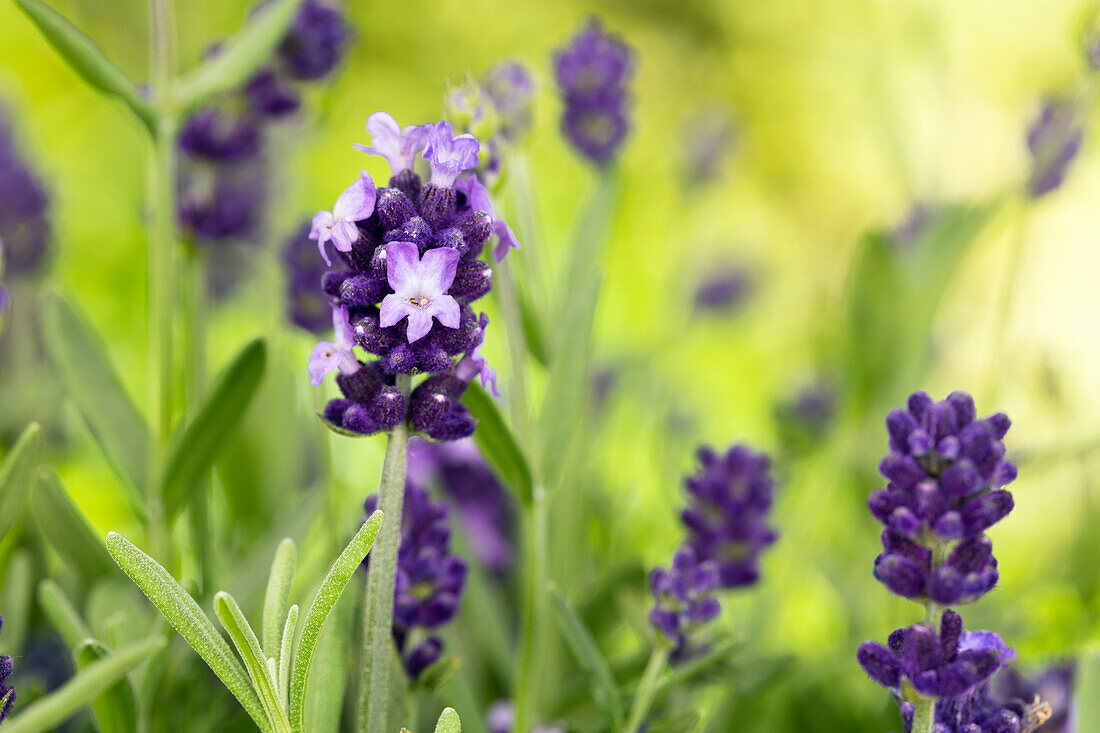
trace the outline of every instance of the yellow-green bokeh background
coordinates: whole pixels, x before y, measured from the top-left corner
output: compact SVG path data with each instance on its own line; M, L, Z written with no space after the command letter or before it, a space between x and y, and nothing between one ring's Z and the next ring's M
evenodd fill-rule
M884 0L535 2L356 0L347 6L358 37L334 84L309 96L309 113L278 137L271 163L278 204L271 213L272 249L307 215L328 205L362 166L384 181L384 162L353 152L369 112L386 109L403 122L438 119L446 86L509 56L529 62L539 75L535 130L525 146L537 192L541 253L553 276L597 177L561 139L548 55L592 12L637 48L633 131L621 159L622 203L605 248L595 359L597 366L628 364L588 464L597 479L586 484L615 508L613 525L588 528L603 561L641 554L647 564L665 561L678 541L679 474L691 467L694 443L744 440L774 450L773 405L818 372L842 314L852 253L862 231L901 220L913 199L976 200L1020 186L1029 173L1024 136L1043 95L1086 84L1078 36L1086 14L1081 2ZM1100 431L1100 236L1100 161L1087 114L1085 146L1061 190L996 218L966 255L934 322L936 360L923 387L939 398L956 387L975 393L980 413L1003 410L1013 418L1009 451L1070 449ZM144 404L150 388L145 361L143 182L147 140L121 107L86 89L10 2L0 3L0 98L11 112L24 147L52 189L56 252L48 283L81 304L100 329L129 389ZM783 538L764 561L764 585L731 601L722 623L749 630L762 648L800 655L807 687L819 684L814 672L837 677L829 688L855 705L889 705L854 664L854 644L916 619L917 607L894 600L869 575L879 529L859 504L876 483L872 472L885 444L880 416L860 415L826 448L784 474L776 520ZM992 532L1003 576L1000 588L968 613L968 624L998 629L1035 665L1100 641L1100 596L1082 597L1069 571L1091 474L1100 463L1087 456L1024 468L1013 487L1018 509ZM279 383L297 395L303 422L313 401L303 371L311 340L281 324L280 300L259 280L215 314L211 362L221 364L249 336L269 335ZM133 78L145 78L146 21L142 2L59 0L53 4L89 33ZM100 532L131 523L113 478L85 433L56 458L66 482ZM739 129L717 184L695 190L682 186L683 124L692 113L713 108L729 110ZM698 274L724 262L748 262L761 276L754 300L734 315L696 317L689 308ZM236 29L249 3L238 0L177 1L181 65L194 65L207 41ZM375 486L382 441L335 441L334 489L351 509ZM494 362L507 365L501 329L485 348ZM1007 287L1010 252L1022 251L1018 278ZM684 419L670 428L668 407ZM856 564L862 575L836 569Z

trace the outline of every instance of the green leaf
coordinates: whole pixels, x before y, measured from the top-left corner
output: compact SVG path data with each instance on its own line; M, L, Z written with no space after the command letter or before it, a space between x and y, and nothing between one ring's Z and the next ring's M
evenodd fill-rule
M461 733L461 723L458 713L452 708L448 707L443 710L437 722L435 729L435 733Z
M533 484L531 469L522 449L506 423L495 402L479 385L470 382L462 399L478 423L474 438L484 457L500 478L506 487L514 493L522 504L529 506L532 500Z
M45 296L43 311L44 339L48 353L68 397L73 402L110 465L128 490L128 498L133 506L143 508L144 502L139 491L148 481L149 430L144 419L126 391L120 378L110 362L105 345L97 330L83 314L60 295L52 293Z
M57 583L50 579L43 579L38 586L38 597L39 605L68 648L72 650L76 649L82 641L92 637L92 632L84 620Z
M567 644L586 675L594 700L607 716L612 730L620 730L623 724L624 714L618 690L608 665L591 634L574 611L561 591L555 587L551 587L552 605Z
M423 670L416 680L413 686L418 689L423 689L431 694L447 683L457 673L461 666L461 660L456 656L444 656Z
M134 733L137 729L136 695L129 677L123 676L120 680L93 700L92 707L98 729L103 733ZM74 657L79 669L86 669L96 662L111 657L111 651L100 641L88 638L82 641L75 648Z
M112 62L95 42L55 10L39 0L15 0L22 11L37 27L45 39L76 73L93 88L105 94L120 98L152 133L155 129L154 115L150 105L141 95L134 83Z
M40 429L37 423L31 423L23 432L0 466L0 539L4 538L8 532L21 517L40 458Z
M158 563L116 532L110 532L106 540L107 548L112 557L180 634L209 666L262 730L269 730L269 724L258 697L252 688L246 672L225 641L191 596Z
M164 638L156 637L129 645L102 659L91 663L53 693L38 699L32 704L5 722L4 733L41 733L52 730L110 688L149 655L162 647L165 643Z
M337 559L322 582L306 615L295 658L290 693L290 717L294 731L304 732L304 702L309 671L321 632L327 618L353 574L370 551L382 522L382 511L375 511L366 521Z
M29 627L35 576L34 560L31 550L20 547L14 551L9 561L0 590L0 608L4 616L2 645L4 649L13 655L23 648L25 634Z
M674 715L654 721L646 727L646 733L689 733L697 728L701 718L700 713L693 711L685 711Z
M542 366L549 366L551 361L550 350L542 321L537 310L526 290L520 289L518 295L521 319L525 338L529 352Z
M285 537L278 546L272 564L264 600L262 626L264 654L281 662L280 650L287 613L289 592L297 560L297 550L294 541Z
M240 423L263 378L266 361L266 347L263 339L256 339L247 345L222 372L192 420L176 430L162 484L162 492L169 517L174 517L186 504L188 493L206 471L210 470L219 452L232 432Z
M268 62L272 53L285 36L301 5L303 0L273 0L248 18L240 31L221 45L219 52L191 71L182 76L173 86L172 93L175 103L184 110L202 104L215 95L237 89L262 66Z
M315 654L315 662L305 702L305 721L301 731L337 731L339 727L348 675L348 641L352 630L353 612L356 607L354 594L350 594L338 603L332 611L319 640Z
M1081 660L1074 693L1072 697L1078 707L1077 714L1077 731L1100 731L1100 651L1094 650L1084 655Z
M34 515L43 533L68 567L75 569L80 575L86 586L91 586L95 580L113 570L114 565L78 507L74 503L55 472L49 467L44 466L39 469L36 487Z
M290 727L275 690L276 685L256 636L233 597L224 592L218 592L215 596L215 611L220 621L230 636L242 659L269 719L276 725L276 730L289 731Z
M290 607L287 614L280 646L278 672L278 693L281 704L287 705L289 689L289 678L293 653L293 648L299 612L299 608L296 603Z

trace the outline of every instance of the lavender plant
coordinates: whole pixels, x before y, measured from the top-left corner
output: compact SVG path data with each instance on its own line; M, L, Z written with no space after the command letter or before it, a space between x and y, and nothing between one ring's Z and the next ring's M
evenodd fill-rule
M885 526L882 534L883 552L875 559L874 576L893 593L920 602L925 608L924 622L891 633L888 646L869 641L859 646L858 661L872 679L890 689L899 703L906 733L1014 733L1034 731L1050 714L1049 706L1016 700L1000 701L991 696L989 680L1016 655L997 634L987 631L965 632L961 617L949 607L972 603L994 588L999 576L986 531L1013 509L1012 495L1002 487L1016 479L1016 466L1005 458L1003 439L1011 423L1002 412L978 420L973 399L965 392L954 392L941 402L935 402L923 391L910 396L907 409L892 410L887 419L890 453L879 466L889 484L871 495L869 505L872 515Z
M13 664L11 657L5 654L0 656L0 723L4 720L11 711L16 699L16 691L7 682L8 677L12 674ZM2 630L3 622L3 618L0 614L0 630Z

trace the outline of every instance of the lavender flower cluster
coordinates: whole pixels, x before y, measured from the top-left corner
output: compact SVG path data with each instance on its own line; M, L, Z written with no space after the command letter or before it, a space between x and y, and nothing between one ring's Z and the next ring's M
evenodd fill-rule
M179 135L182 174L178 206L178 218L183 229L193 235L197 242L210 244L227 240L244 240L257 233L266 194L268 176L264 156L266 124L298 111L301 104L300 85L320 81L334 70L342 57L351 34L341 10L318 0L305 0L270 63L254 74L234 95L198 111L184 122ZM209 52L215 55L220 49L215 45Z
M632 50L618 37L604 32L597 20L593 19L578 32L567 46L554 55L555 74L565 107L561 123L563 134L582 155L600 167L606 167L614 160L629 130L629 84L634 70L634 60Z
M345 266L325 273L321 287L331 302L336 339L319 343L310 358L311 380L318 386L329 371L338 371L337 382L345 397L328 402L323 417L333 428L362 436L391 428L406 418L413 429L437 441L455 440L472 435L475 423L460 398L475 374L495 391L496 374L478 352L489 320L485 314L475 314L471 304L491 290L492 269L479 255L494 232L499 238L493 256L498 260L517 245L507 226L495 216L487 191L472 171L478 164L479 142L469 134L455 135L449 122L400 127L392 116L381 112L371 115L367 124L373 144L356 148L388 159L393 173L389 186L378 189L365 171L338 199L333 209L315 214L309 237L317 242L325 262L331 264L326 245L332 244ZM430 373L407 398L396 388L396 374ZM431 177L425 184L413 168L420 156L430 163ZM379 358L370 364L361 364L353 349L357 346Z
M457 612L467 572L465 561L450 552L450 531L447 506L431 500L426 491L411 482L406 482L395 587L393 635L407 674L413 680L441 657L443 642L434 634L415 642L418 634L429 633L450 621ZM365 502L366 515L370 516L378 507L378 495L371 495ZM364 569L369 568L370 554L363 562Z
M927 608L926 622L894 631L886 645L865 641L856 653L859 663L873 680L891 689L900 706L906 733L915 729L918 707L925 711L918 733L1017 733L1034 730L1049 714L1049 705L1027 704L1017 698L1001 699L990 693L990 679L1016 655L997 634L987 631L965 632L960 615L944 606L973 602L993 588L999 578L991 542L983 532L1012 511L1012 495L1001 487L1015 479L1016 467L1006 459L1003 438L1011 423L1002 412L977 420L973 399L965 392L954 392L941 402L935 402L924 392L911 395L906 409L893 410L886 419L890 451L879 467L889 484L870 495L869 510L885 527L882 534L883 551L875 561L874 575L895 594L923 602Z
M1083 129L1076 104L1070 99L1050 98L1044 101L1039 116L1028 130L1026 140L1028 150L1032 157L1033 166L1028 186L1032 198L1038 198L1058 188L1063 182L1071 164L1079 152L1083 141Z
M8 716L13 706L16 696L16 692L6 681L13 670L13 663L11 657L7 655L0 655L0 723ZM3 623L3 618L0 614L0 629L2 629Z
M504 170L505 151L508 146L518 143L528 132L532 123L532 109L536 88L531 72L521 63L510 61L497 64L488 70L479 82L469 78L462 84L449 90L445 100L445 116L456 128L474 135L481 144L481 154L477 174L480 180L491 188L498 181Z
M684 481L690 500L680 516L688 531L685 545L675 553L670 569L657 568L650 572L649 585L656 604L648 619L664 640L674 647L674 655L682 656L686 651L690 633L719 614L720 604L713 594L720 589L732 589L751 585L759 579L758 557L761 551L776 541L777 534L766 523L773 496L774 480L769 476L769 458L738 444L720 456L707 446L699 450L700 471Z
M51 249L51 227L49 219L50 200L46 189L18 148L14 132L4 110L0 107L0 245L8 274L14 278L32 277L41 272L49 257Z

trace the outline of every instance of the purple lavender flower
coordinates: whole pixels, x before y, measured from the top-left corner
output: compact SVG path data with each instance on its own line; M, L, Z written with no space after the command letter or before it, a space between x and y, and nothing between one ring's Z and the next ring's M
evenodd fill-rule
M328 298L317 288L325 272L323 261L317 257L316 248L308 236L312 225L307 220L293 235L287 239L282 251L284 268L287 276L286 287L286 300L287 316L291 323L312 333L319 334L325 331L331 323L331 310Z
M354 334L348 319L348 311L345 305L332 308L332 316L335 334L335 341L321 341L315 347L310 357L308 370L311 378L311 384L319 387L323 382L324 376L330 372L338 370L342 375L352 375L361 367L353 352Z
M472 550L483 565L496 574L503 575L511 569L515 555L515 540L514 531L515 509L511 497L485 462L472 440L467 439L449 443L435 443L419 440L412 441L409 446L408 465L409 481L417 485L437 484L454 504Z
M384 373L376 362L365 365L360 364L358 369L349 373L339 370L336 382L344 397L331 400L327 403L321 417L333 430L348 435L368 435L381 431L390 430L406 418L407 400L396 387L393 376Z
M0 722L3 722L10 712L14 704L16 697L16 693L14 689L5 682L13 670L13 663L11 657L7 655L0 655ZM2 629L3 621L2 615L0 615L0 629Z
M177 215L181 228L193 235L196 243L208 245L230 241L258 241L267 189L268 176L266 164L261 157L232 164L223 165L194 160L187 163L180 187Z
M719 178L723 160L734 138L734 126L729 114L723 110L717 109L696 114L684 123L683 136L685 152L685 179L690 186L702 186L710 183Z
M496 111L504 138L513 142L518 140L530 129L532 114L532 103L536 93L535 82L529 69L521 63L513 61L505 61L497 64L488 70L483 77L481 86Z
M1076 105L1070 100L1051 98L1045 101L1039 116L1029 129L1027 135L1027 146L1032 158L1032 171L1028 186L1032 197L1037 198L1058 188L1063 182L1070 165L1079 152L1083 139L1083 133Z
M729 589L754 584L759 577L758 554L777 540L776 532L765 524L771 504L775 484L769 473L769 461L766 455L755 453L746 446L736 445L720 456L707 446L696 453L702 465L699 473L685 480L690 502L680 515L689 532L687 545L693 549L699 561L714 561L717 565L721 587Z
M354 148L363 152L384 157L390 165L393 175L397 176L403 172L412 170L416 159L425 148L432 126L427 124L406 126L403 131L392 115L385 112L375 112L367 119L366 130L372 135L372 146L353 144Z
M1075 664L1071 661L1057 664L1042 671L1034 677L1026 677L1013 668L1007 669L999 675L994 686L1001 698L1028 701L1038 698L1047 703L1050 709L1050 717L1039 727L1033 729L1035 733L1073 733L1076 729L1072 717Z
M426 251L420 258L417 245L409 242L394 241L386 245L387 280L394 292L382 298L379 314L380 327L386 328L394 326L403 319L408 318L406 336L410 344L424 337L432 328L433 316L443 326L454 329L459 328L460 310L457 300L446 294L454 280L460 255L456 249L443 247Z
M837 409L837 391L829 384L823 381L816 381L804 386L788 399L780 403L775 411L784 439L795 448L820 441L826 434L835 417Z
M978 421L972 397L964 392L953 392L944 402L933 402L925 392L916 392L909 399L908 408L891 411L886 422L890 438L890 452L878 468L890 483L872 494L868 502L871 513L886 526L882 534L883 551L875 561L874 575L893 592L906 598L925 599L944 606L975 601L991 589L999 579L991 543L983 532L1008 514L1013 507L1012 495L1002 487L1016 478L1016 465L1004 460L1005 448L1002 440L1011 423L1002 412ZM947 554L943 560L933 561L939 550Z
M556 53L554 59L556 79L565 104L562 126L563 132L578 151L601 167L606 166L615 158L629 129L627 117L628 94L627 89L633 69L632 50L616 36L604 33L598 22L593 19L580 30L567 46Z
M649 576L649 585L655 604L649 615L649 622L658 631L662 638L679 653L686 649L689 634L697 628L716 617L721 611L720 603L714 595L720 584L719 564L713 560L699 560L693 548L689 546L678 550L673 559L670 570L662 567L653 569Z
M515 706L511 700L498 700L491 705L486 714L485 725L488 733L513 733L515 714ZM567 729L563 723L547 725L536 725L531 729L531 733L566 733Z
M696 310L702 312L730 313L739 309L752 295L756 287L755 278L749 268L743 265L728 265L706 274L696 286L693 303Z
M906 249L915 243L925 232L930 224L934 221L936 212L935 207L926 201L915 201L911 205L903 220L894 227L891 233L891 240L899 249Z
M316 240L320 251L327 264L332 264L323 245L330 240L339 252L351 252L352 244L360 237L356 223L367 218L373 213L377 194L373 180L366 171L361 171L360 177L342 193L331 211L319 211L313 216L310 238Z
M439 659L443 646L438 637L429 636L418 644L412 644L412 637L420 630L430 632L449 622L456 615L467 572L466 563L459 557L451 554L447 506L432 501L424 490L407 482L402 515L401 542L398 554L394 603L394 637L408 676L414 681L423 670ZM367 517L377 508L378 495L371 495L364 503ZM364 569L369 568L371 555L362 561Z
M4 109L0 106L0 239L4 244L9 275L16 277L34 275L42 269L50 254L52 233L48 216L50 202L46 189L19 150L12 126Z
M492 202L487 189L476 175L456 181L455 186L456 190L465 195L470 206L477 210L486 212L491 220L493 233L497 238L497 244L493 251L493 260L500 263L511 249L521 249L514 232L504 220L497 218Z
M200 110L186 119L179 133L179 147L187 156L213 162L235 163L254 158L260 153L262 145L262 133L258 120L248 114L235 114L222 107L210 106Z
M302 6L278 49L278 56L292 78L305 81L317 81L331 73L341 59L351 34L342 12L338 9L315 0L306 0Z
M452 125L445 121L439 121L428 133L427 144L422 156L429 161L431 172L431 185L448 188L453 186L458 175L464 171L476 168L478 164L479 143L473 135L466 133L454 136Z
M301 95L297 87L288 80L281 77L274 68L266 68L260 70L247 81L243 90L252 110L267 118L276 118L283 117L297 111L301 105Z

